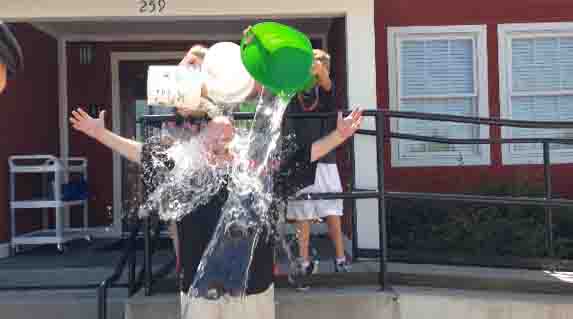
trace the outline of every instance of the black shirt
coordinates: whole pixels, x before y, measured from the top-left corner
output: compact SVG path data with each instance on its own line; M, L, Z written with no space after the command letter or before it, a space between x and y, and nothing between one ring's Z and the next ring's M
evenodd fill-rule
M180 290L187 293L191 285L204 252L212 237L221 215L223 206L227 200L228 194L228 188L224 187L205 204L196 208L193 212L185 215L178 224L181 269L180 278ZM275 175L275 191L282 196L288 196L313 183L317 164L310 162L310 154L311 144L301 140L296 150L285 155L281 165L280 173ZM143 146L141 160L145 190L143 198L147 199L153 190L162 183L167 172L173 168L175 163L165 152L166 148L161 146L155 141L151 140ZM263 233L255 249L249 272L249 277L246 294L248 295L264 292L273 282L273 243Z
M287 109L287 113L318 112L333 112L337 111L334 96L334 87L328 92L317 85L313 88L292 98L291 102ZM296 136L297 141L307 141L314 142L327 135L331 132L336 129L336 117L330 117L326 118L291 118L287 120L289 126ZM320 163L336 163L336 152L333 150L319 160ZM312 110L305 110L305 107L310 108L317 101L316 108Z

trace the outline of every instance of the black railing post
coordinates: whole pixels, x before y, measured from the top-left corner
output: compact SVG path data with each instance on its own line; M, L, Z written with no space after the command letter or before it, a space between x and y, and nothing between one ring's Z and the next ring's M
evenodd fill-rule
M135 221L132 221L133 225L130 231L130 235L127 239L129 248L128 253L129 254L128 261L128 295L131 296L135 293L136 287L136 276L137 254L137 236L140 228L140 224L139 220Z
M107 317L107 282L105 281L98 287L97 291L98 297L98 319L106 319Z
M545 199L552 199L552 186L550 152L550 144L546 140L543 144L543 153L544 175L544 181ZM551 207L545 206L546 230L546 245L548 256L552 258L555 256L554 251L553 224L553 216Z
M386 204L384 182L384 120L385 120L383 112L380 111L376 113L376 132L377 170L378 207L379 239L379 255L380 260L379 279L379 283L382 290L386 289L387 282L386 278L387 268L387 249L386 245L387 241L386 226Z
M135 290L136 284L136 267L137 261L136 259L137 251L135 248L130 254L129 258L128 279L129 280L128 285L129 285L128 292L128 296L132 296Z
M151 295L152 275L152 266L151 235L151 218L152 217L148 216L144 218L144 288L146 297Z
M353 261L357 259L358 255L358 246L357 235L358 231L357 226L357 212L356 199L354 196L351 200L352 222L352 257ZM351 166L350 184L350 188L349 192L354 192L356 188L356 179L355 150L355 146L354 139L350 139L349 144L349 154Z

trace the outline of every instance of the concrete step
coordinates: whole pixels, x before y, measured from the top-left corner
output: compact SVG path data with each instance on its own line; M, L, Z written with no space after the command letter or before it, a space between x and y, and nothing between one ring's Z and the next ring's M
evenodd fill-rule
M402 264L390 263L388 277L393 290L381 292L374 286L377 280L378 263L362 261L353 264L353 272L342 274L322 273L311 277L307 283L312 287L307 293L299 293L287 287L284 277L278 277L276 298L278 319L330 318L374 318L376 314L386 314L375 318L446 318L439 311L457 313L467 311L478 314L471 318L520 319L531 317L521 315L521 311L529 311L539 316L530 318L573 318L573 305L570 301L573 294L573 273L532 270ZM34 291L0 292L0 319L76 319L97 319L97 299L95 289L71 291ZM125 288L109 290L109 319L116 319L127 318L141 319L176 318L179 311L179 297L175 292L177 286L175 278L154 285L154 296L146 297L141 294L127 300ZM64 274L52 273L46 273L51 279L61 279ZM20 271L21 281L25 279L25 271ZM497 314L491 318L483 314ZM27 275L31 277L38 277L34 274ZM419 306L427 311L418 310Z
M377 287L361 286L357 287L345 287L341 289L313 288L303 293L287 289L276 289L275 300L277 319L382 319L460 319L562 319L573 318L573 304L568 296L561 296L541 294L521 294L517 293L430 288L397 286L390 291L380 292ZM126 305L126 319L178 319L179 307L179 296L175 294L162 294L149 297L138 296L129 300Z
M278 319L303 319L307 318L320 319L347 319L358 318L362 319L377 318L392 319L395 311L395 294L391 292L381 292L375 287L346 287L342 289L312 289L303 293L288 289L276 289L275 298L276 313ZM176 294L161 294L148 297L139 295L132 298L126 303L126 319L150 319L154 318L171 319L179 319L180 303L180 296Z
M22 291L0 292L0 318L5 319L93 319L97 319L97 299L95 289L93 290L40 291ZM110 289L108 295L108 319L120 319L124 318L124 311L127 295L125 289Z

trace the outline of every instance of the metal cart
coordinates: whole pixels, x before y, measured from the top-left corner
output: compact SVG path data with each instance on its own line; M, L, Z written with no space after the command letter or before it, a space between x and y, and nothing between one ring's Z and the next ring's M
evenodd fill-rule
M87 159L78 157L62 159L49 155L31 155L29 156L9 156L10 184L11 235L12 233L11 245L13 254L16 254L22 245L56 244L59 251L65 252L65 243L73 240L80 239L92 240L87 232L88 224L88 197L69 199L64 198L64 182L68 174L79 174L87 183ZM16 179L19 174L40 174L42 178L41 192L39 196L24 200L16 199ZM21 234L17 234L16 229L17 218L21 209L42 209L42 229ZM64 217L67 207L83 206L83 228L70 228L65 225ZM55 210L54 228L49 227L49 209Z

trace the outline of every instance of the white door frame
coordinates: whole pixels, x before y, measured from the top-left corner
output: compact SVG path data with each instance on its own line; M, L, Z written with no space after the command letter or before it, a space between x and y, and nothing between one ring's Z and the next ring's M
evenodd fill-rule
M119 64L123 61L128 61L179 60L185 55L186 51L157 51L155 52L112 52L110 57L111 61L112 107L112 129L114 133L121 134L120 91ZM122 233L123 202L122 183L123 170L121 158L119 154L115 152L113 154L113 225L109 233L120 237Z

